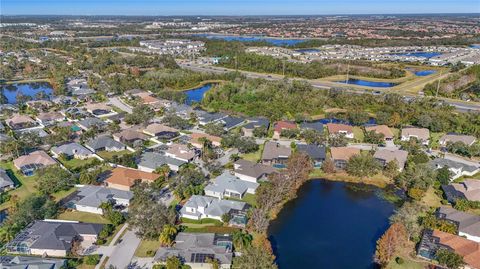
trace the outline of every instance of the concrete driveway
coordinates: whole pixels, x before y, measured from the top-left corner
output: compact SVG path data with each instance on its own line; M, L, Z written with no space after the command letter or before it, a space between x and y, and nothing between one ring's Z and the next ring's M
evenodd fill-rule
M118 269L124 269L128 267L133 257L136 250L140 243L141 239L137 237L134 231L128 230L121 239L120 243L116 244L109 257L109 259L105 267L108 268L111 266Z
M128 106L119 99L119 97L113 97L109 98L109 103L118 108L130 114L131 114L133 110L132 109L130 106Z

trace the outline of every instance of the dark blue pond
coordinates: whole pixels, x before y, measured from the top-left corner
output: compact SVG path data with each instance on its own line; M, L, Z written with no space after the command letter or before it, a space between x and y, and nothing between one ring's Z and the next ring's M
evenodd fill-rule
M227 41L251 42L266 42L272 45L277 46L292 46L309 40L304 39L288 39L276 38L257 36L246 36L224 35L201 34L199 34L195 36L197 36L206 37L204 38L213 39L219 39Z
M395 55L399 55L402 56L419 57L430 58L441 55L443 53L435 52L412 52L408 53L399 53Z
M1 85L1 91L3 95L7 98L7 103L12 104L17 104L17 96L21 95L28 96L30 100L46 99L50 98L53 94L53 89L49 83L43 82L36 82L34 83L13 84L7 85Z
M480 44L473 44L469 46L472 48L479 49L480 49Z
M187 95L186 104L190 105L195 102L200 103L202 100L204 95L207 91L211 89L212 85L212 84L208 83L210 84L206 84L198 88L192 89L184 92Z
M432 70L422 70L414 72L415 75L418 76L427 76L435 73L438 71Z
M380 189L354 184L321 180L313 180L306 183L300 188L297 198L287 203L269 228L269 236L280 269L313 268L328 268L349 269L374 268L372 260L375 250L376 241L388 227L389 223L388 218L393 213L394 205L380 198L375 194L382 191Z
M393 87L397 85L397 83L384 82L380 82L370 81L358 79L348 79L348 81L342 80L344 81L337 81L335 82L341 83L357 85L361 86L372 87L381 87L385 88L389 87Z

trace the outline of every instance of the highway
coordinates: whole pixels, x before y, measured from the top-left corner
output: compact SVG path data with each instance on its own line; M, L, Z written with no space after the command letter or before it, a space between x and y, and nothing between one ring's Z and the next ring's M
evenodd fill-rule
M332 82L317 81L305 79L300 79L308 82L315 88L327 90L333 88L340 88L350 93L363 94L367 93L372 94L379 94L379 92L388 92L388 89L384 88L379 88L374 91L359 88L351 87L346 88L340 84ZM218 67L196 64L191 62L177 62L183 68L198 72L225 73L234 71L236 70ZM465 101L439 97L439 99L450 105L455 107L458 111L463 112L476 111L480 112L480 103L472 102L465 102ZM285 79L282 75L258 73L238 70L248 78L259 78L269 80L281 80ZM421 97L417 95L411 93L402 92L405 98Z

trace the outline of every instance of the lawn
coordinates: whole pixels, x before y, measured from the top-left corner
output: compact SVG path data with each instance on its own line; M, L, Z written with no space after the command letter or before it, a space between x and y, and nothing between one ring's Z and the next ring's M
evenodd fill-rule
M254 194L252 194L246 193L242 199L238 199L226 197L225 198L229 200L240 201L245 202L250 205L255 207L256 205L256 198Z
M31 195L37 191L35 187L36 183L36 176L26 177L19 171L14 167L12 162L0 162L0 167L6 170L12 178L17 185L17 188L9 192L10 195L14 195L18 197L18 200L22 200ZM10 206L10 202L7 202L0 205L0 210L6 209Z
M421 201L422 201L423 204L429 207L436 208L442 206L441 202L441 198L435 193L435 189L432 187L430 187L425 193L425 194Z
M70 170L74 170L78 169L87 165L89 165L97 161L99 162L100 161L96 158L90 158L83 160L79 159L75 159L73 158L69 160L62 158L57 159L68 169Z
M211 233L226 234L230 234L238 230L239 230L239 228L223 226L205 226L207 227L203 227L195 228L185 227L184 232L199 233Z
M415 261L412 260L407 257L402 257L403 261L405 261L401 264L398 264L395 260L395 258L388 264L387 269L421 269L425 268L426 264L427 263L423 263Z
M119 152L112 151L114 152L105 151L101 151L97 152L97 156L98 155L102 158L107 160L112 159L114 155L121 156L126 154L133 153L127 150L122 150L124 151L117 151Z
M435 149L439 149L440 146L439 143L440 138L446 133L430 132L430 147Z
M159 240L142 240L137 248L135 252L135 256L138 257L152 257L154 256L156 251L160 248L161 244Z
M355 126L353 127L354 139L359 142L363 142L364 140L364 133L361 127L357 126Z
M75 211L71 211L69 210L62 213L58 216L58 219L65 220L80 221L84 222L97 223L106 224L110 222L101 215L85 212Z
M263 152L264 144L260 144L262 145L259 145L259 149L256 151L251 153L243 154L241 157L246 160L254 162L258 162L259 161L261 157Z

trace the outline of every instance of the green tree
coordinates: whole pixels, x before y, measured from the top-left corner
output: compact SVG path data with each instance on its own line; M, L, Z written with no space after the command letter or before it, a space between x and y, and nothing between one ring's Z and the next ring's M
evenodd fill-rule
M74 186L74 179L70 173L64 169L57 165L50 165L52 166L47 166L40 169L36 171L38 177L36 186L39 191L43 194L50 194L58 192L63 190L67 190Z
M350 158L347 164L346 172L351 175L363 178L368 176L372 176L378 173L380 169L380 164L372 155L368 154L358 154L360 155L355 155Z
M176 227L172 225L168 224L166 226L165 224L160 235L159 239L163 247L164 246L172 246L174 242L174 239L177 233L178 232Z
M436 253L436 258L439 263L449 269L457 269L462 268L465 263L462 256L456 253L444 248L440 248Z
M442 185L446 185L450 183L451 176L452 174L448 166L444 166L441 168L436 170L437 173L436 178Z
M233 262L232 268L239 268L260 269L278 269L274 261L274 256L265 249L259 247L251 246L246 248L242 250L242 255L234 257Z

